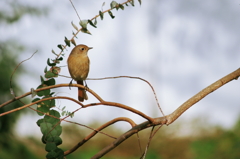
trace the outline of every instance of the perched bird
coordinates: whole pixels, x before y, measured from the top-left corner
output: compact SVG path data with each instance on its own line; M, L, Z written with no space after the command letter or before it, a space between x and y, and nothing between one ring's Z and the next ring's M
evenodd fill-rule
M89 70L90 61L88 57L88 50L92 49L93 48L82 44L81 44L74 47L69 56L67 61L68 65L69 72L72 78L73 79L79 84L83 85L83 81L86 80L87 76L88 76ZM88 99L85 89L81 88L78 88L78 100L82 102Z

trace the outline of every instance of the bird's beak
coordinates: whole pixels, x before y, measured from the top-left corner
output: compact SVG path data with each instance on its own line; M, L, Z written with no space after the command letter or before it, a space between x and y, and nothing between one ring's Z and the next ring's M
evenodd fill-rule
M93 47L88 47L88 50L93 49Z

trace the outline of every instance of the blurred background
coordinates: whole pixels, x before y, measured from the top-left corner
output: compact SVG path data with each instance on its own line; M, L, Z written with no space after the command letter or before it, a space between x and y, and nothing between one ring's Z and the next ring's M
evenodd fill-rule
M161 0L152 0L151 2L143 1L141 6L135 1L135 7L125 5L125 10L113 11L116 19L112 19L108 14L104 14L104 20L97 19L97 29L90 26L88 28L92 35L80 33L75 41L79 44L85 44L94 48L89 53L91 64L89 78L97 78L123 75L140 77L149 81L155 89L162 108L166 115L171 113L183 103L201 90L217 80L239 68L240 60L240 22L239 18L240 12L239 2L226 0L213 0L205 2L200 1L176 0L169 1ZM40 84L40 75L44 75L47 58L54 59L55 55L51 53L52 49L59 53L58 44L64 44L64 37L71 38L73 29L71 22L78 25L79 20L69 1L50 1L12 0L1 0L0 5L0 69L1 103L11 99L9 87L10 76L18 63L28 58L36 51L38 51L32 58L21 65L13 77L13 84L18 96L35 88ZM209 95L189 109L174 123L167 127L163 127L152 141L147 158L189 158L240 158L240 132L239 116L240 110L240 82L236 80L227 84ZM15 154L22 158L45 158L44 145L40 142L41 132L35 122L40 118L34 111L22 110L0 118L0 158L12 158ZM124 78L126 79L91 80L87 81L89 87L101 96L106 101L118 102L132 107L141 111L152 117L157 117L161 116L151 89L147 84L140 80ZM79 123L88 125L94 128L114 118L121 116L128 117L139 123L146 120L122 109L100 106L79 110L71 120ZM72 0L82 20L91 18L98 14L99 10L109 9L111 1L79 1ZM116 158L116 154L121 158L139 158L138 137L134 136L106 156L106 158ZM65 124L63 135L66 139L63 146L66 150L91 131L75 125ZM67 158L78 158L80 154L84 158L88 158L112 141L108 138L103 140L100 135L91 142ZM72 97L77 99L77 88L62 88L54 90L59 95ZM120 134L131 128L127 123L118 123L113 127L109 128L109 132ZM56 105L61 108L66 106L68 111L75 111L79 106L69 101L59 100ZM67 57L71 51L72 47L65 50L65 58L61 64L62 68L61 74L69 76L66 64ZM147 142L150 129L140 133L143 148ZM9 106L0 109L1 113L22 105L18 103L14 103ZM55 79L57 83L70 83L69 78L60 77ZM97 102L89 93L89 100L84 103ZM136 150L129 151L129 147L135 146ZM30 97L25 102L32 101ZM116 1L120 3L125 1Z

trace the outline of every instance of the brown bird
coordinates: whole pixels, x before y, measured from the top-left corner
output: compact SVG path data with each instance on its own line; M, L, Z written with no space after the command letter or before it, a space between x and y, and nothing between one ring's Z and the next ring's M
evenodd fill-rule
M69 56L67 61L68 65L69 72L72 78L73 79L79 84L83 85L83 81L86 80L87 76L88 76L89 70L90 61L88 57L88 50L93 48L82 44L81 44L74 47ZM78 88L78 100L82 102L88 99L85 89L81 88Z

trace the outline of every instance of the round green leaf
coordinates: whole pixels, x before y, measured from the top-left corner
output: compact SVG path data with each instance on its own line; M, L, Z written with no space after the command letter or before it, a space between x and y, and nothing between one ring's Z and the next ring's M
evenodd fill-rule
M47 152L54 151L56 148L57 150L57 147L55 143L54 143L48 142L50 143L46 143L45 149Z

